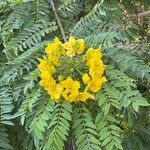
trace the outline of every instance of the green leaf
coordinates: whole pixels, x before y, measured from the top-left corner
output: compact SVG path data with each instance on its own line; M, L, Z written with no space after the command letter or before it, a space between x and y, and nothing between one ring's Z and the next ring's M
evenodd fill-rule
M87 128L87 131L95 135L98 135L98 133L94 130L90 128Z
M101 142L94 137L91 136L90 139L92 143L99 145L101 145Z
M34 128L34 130L33 130L36 135L39 139L42 139L43 137L42 133L38 128Z
M110 136L110 132L105 132L103 135L102 133L100 139L101 141L105 139L109 136Z
M150 104L146 101L147 100L143 98L143 99L140 98L138 99L133 103L135 103L140 106L150 106Z
M60 137L57 136L54 140L54 141L56 145L58 150L63 150L63 144L64 146L62 139L61 141Z
M114 142L114 144L118 149L123 150L123 148L121 144L122 143Z
M115 143L111 142L106 146L106 150L113 150L114 148L114 144Z
M99 106L101 106L105 103L107 99L104 95L100 94L99 94L98 98L99 98L98 102Z
M59 129L63 134L68 135L68 133L66 129L61 126L59 126Z
M76 142L78 144L84 140L86 140L86 134L83 134L79 135L79 136Z
M104 146L108 144L112 139L113 138L109 137L107 138L102 142L102 146Z
M139 112L139 105L136 103L132 103L132 108L137 112Z
M66 111L63 113L61 113L62 116L68 120L71 120L71 115L67 112Z
M99 133L101 135L105 134L106 132L107 134L108 127L104 127Z
M109 102L108 104L104 105L103 112L104 110L104 112L105 117L108 113L110 109L110 105L111 106Z

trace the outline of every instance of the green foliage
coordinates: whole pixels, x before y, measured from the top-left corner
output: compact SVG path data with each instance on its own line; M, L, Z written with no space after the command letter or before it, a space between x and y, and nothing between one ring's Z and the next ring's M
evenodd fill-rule
M113 117L116 116L116 112L121 109L120 103L121 99L121 96L119 91L113 87L109 85L106 85L103 91L98 93L97 96L97 98L98 104L100 108L100 112L97 116L96 119L96 123L98 127L98 129L100 140L102 143L102 147L105 147L106 149L107 150L119 149L123 149L123 147L121 145L121 130L117 125L117 120Z
M22 32L18 33L18 35L14 38L11 39L6 45L4 50L3 50L6 54L8 58L8 59L15 55L18 56L18 52L20 51L24 51L24 49L34 48L32 47L35 46L39 43L41 42L43 36L44 38L45 34L47 34L51 33L54 29L54 31L57 29L56 24L55 22L49 23L45 22L47 21L43 21L36 24L29 24L29 26L25 27Z
M76 149L81 150L93 149L96 150L98 149L101 150L101 143L98 139L98 135L96 126L95 125L91 116L91 114L89 110L87 109L86 105L82 104L78 104L78 105L74 107L73 114L73 120L77 120L73 123L73 132L75 140L76 148Z
M139 137L133 134L134 135L130 135L130 136L125 138L123 143L124 147L125 150L135 150L136 149L143 150Z
M13 109L13 103L11 90L8 85L6 85L2 87L1 85L0 94L0 125L1 123L9 125L13 125L13 123L11 121L12 117L11 113Z
M15 148L18 149L18 147L20 147L20 149L27 150L35 150L34 141L31 135L29 134L28 133L25 129L24 127L20 126L16 129L19 129L17 137L18 138L17 142L18 141L19 146L17 144Z
M144 61L137 58L137 57L122 49L112 48L113 49L108 49L104 52L106 52L107 61L109 58L109 62L113 63L112 64L117 66L121 71L125 72L131 76L137 79L142 79L142 80L144 79L148 81L150 81L150 67L144 63Z
M120 133L121 135L121 130L117 125L117 120L112 116L108 115L104 117L103 118L103 114L99 114L96 119L96 123L98 127L99 139L102 143L101 145L107 150L119 149L123 149L122 145L121 144Z
M13 149L20 150L64 150L70 142L74 150L92 150L149 150L150 140L150 130L149 126L150 122L149 113L150 112L149 105L150 101L149 97L150 84L149 49L149 18L140 18L141 21L129 20L125 17L130 14L135 14L142 11L143 9L148 10L150 5L148 0L135 0L131 1L127 0L116 0L112 1L108 0L68 0L54 1L56 12L65 30L66 38L72 35L78 38L84 38L88 47L102 48L104 62L107 65L105 73L107 78L107 82L99 92L95 96L95 101L88 101L85 103L70 103L63 101L60 103L54 103L39 85L39 72L37 68L38 62L38 58L42 57L45 46L57 36L61 38L60 28L51 7L49 0L2 0L0 3L0 94L0 149L9 150Z
M1 124L0 129L0 149L7 149L12 150L13 148L10 144L10 142L8 138L9 136L7 132L7 129L3 126Z
M113 31L112 32L110 31L108 32L101 32L97 34L95 33L91 35L89 35L89 36L85 38L87 44L93 46L97 47L96 46L100 47L104 46L102 47L113 47L113 43L115 40L116 35L117 37L117 33Z
M75 16L79 15L81 11L84 11L84 0L79 1L81 0L66 0L68 1L63 1L65 2L61 5L60 6L58 9L59 13L62 13L62 17L66 17L73 18L71 17Z
M56 149L63 150L64 148L64 141L67 141L67 138L69 134L69 130L70 126L69 123L72 119L71 117L72 111L72 107L70 103L66 102L61 102L63 103L59 103L54 106L54 111L52 113L52 117L50 123L48 123L48 128L47 132L48 132L46 139L46 142L43 148L44 150L49 149Z
M35 146L38 148L39 142L39 140L43 138L43 132L47 131L44 129L48 127L48 125L47 121L49 121L52 117L51 112L52 112L54 108L53 107L53 103L46 102L48 103L44 103L43 105L38 105L37 107L38 111L33 113L34 116L29 117L31 116L29 116L28 121L29 127L28 127L29 129L29 133L31 133L34 139ZM32 122L31 120L32 118Z

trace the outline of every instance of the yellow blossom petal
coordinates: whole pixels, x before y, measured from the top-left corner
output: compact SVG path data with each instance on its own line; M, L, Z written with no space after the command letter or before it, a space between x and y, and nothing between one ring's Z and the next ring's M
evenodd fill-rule
M61 75L59 75L58 78L59 81L61 81L65 78Z
M71 101L69 102L74 101L75 101L76 98L79 93L80 83L77 81L72 81L74 80L70 77L67 78L67 79L61 82L61 84L65 89L62 93L62 95L65 99Z
M76 101L78 94L79 93L76 94L72 93L68 96L68 100L71 102Z
M66 51L66 56L70 57L74 57L75 56L75 52L73 48L71 48Z
M40 59L40 65L39 63L38 68L41 72L48 71L52 74L55 73L55 67L46 60L46 58L42 59Z
M99 78L95 78L92 82L91 80L90 86L90 90L93 92L98 92L101 88L102 84L106 82L106 80L107 82L106 77L103 77Z
M88 84L90 81L91 80L88 74L87 73L82 76L82 81L83 79L84 84Z
M61 94L63 90L63 88L60 84L56 84L54 85L49 87L48 92L51 96L51 99L56 100L56 101L60 99Z
M72 35L69 39L69 42L64 43L63 46L66 50L66 55L69 57L74 57L76 52L78 54L79 54L83 52L84 48L84 41L85 40L81 39L76 40Z
M64 53L64 50L62 42L56 37L55 38L54 43L49 43L47 47L46 46L45 50L48 55L48 59L55 65L58 65L59 63L59 58L62 53Z
M76 42L76 40L72 35L69 39L69 43L74 46Z
M73 79L70 77L67 78L67 79L61 82L61 84L64 88L68 88L68 87L72 86L73 82Z
M68 93L71 91L69 89L65 89L62 93L63 98L66 100L68 100Z
M77 54L81 54L84 50L85 46L84 48L84 40L82 39L78 39L76 42L76 50L75 50Z
M94 96L87 92L82 92L78 95L77 100L78 101L83 101L84 102L89 99L94 99Z
M51 97L52 95L52 99L57 100L59 100L62 92L63 91L63 87L59 84L57 84L54 91L53 90Z

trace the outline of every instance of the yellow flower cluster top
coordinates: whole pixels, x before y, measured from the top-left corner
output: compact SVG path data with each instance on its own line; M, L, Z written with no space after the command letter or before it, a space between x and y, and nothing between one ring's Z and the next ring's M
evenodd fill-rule
M41 79L40 84L48 93L51 97L51 99L57 102L62 100L64 99L71 102L75 102L82 101L84 102L89 99L94 99L94 93L98 92L101 88L103 83L106 81L106 77L104 76L103 75L105 68L105 64L104 66L102 59L101 61L102 55L100 49L95 49L91 48L87 49L85 47L84 41L85 40L81 39L76 40L74 37L70 37L68 42L64 43L63 43L56 37L53 43L48 44L48 45L45 50L45 51L47 55L42 58L44 59L40 59L40 64L38 65L38 69L39 69L41 73L40 75Z

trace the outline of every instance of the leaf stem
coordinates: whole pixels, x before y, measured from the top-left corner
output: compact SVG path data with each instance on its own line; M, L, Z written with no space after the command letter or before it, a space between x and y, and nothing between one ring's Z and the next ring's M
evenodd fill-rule
M77 71L82 75L83 75L83 73L75 67L73 65L73 68Z

